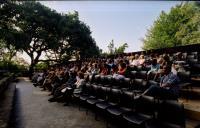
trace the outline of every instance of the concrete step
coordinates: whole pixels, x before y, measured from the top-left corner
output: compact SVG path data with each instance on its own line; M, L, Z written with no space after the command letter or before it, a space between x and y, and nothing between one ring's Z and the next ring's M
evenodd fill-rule
M196 85L195 87L193 86L192 88L188 89L181 89L181 95L180 93L181 98L182 98L190 100L200 100L200 83L198 88Z
M197 125L200 125L200 100L194 99L190 100L192 99L187 100L189 99L180 98L179 101L179 102L184 104L186 119L187 119L186 122L186 128L196 128Z

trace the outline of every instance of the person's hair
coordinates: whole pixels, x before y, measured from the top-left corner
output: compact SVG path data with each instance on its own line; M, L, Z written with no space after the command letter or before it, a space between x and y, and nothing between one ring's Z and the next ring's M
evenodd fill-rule
M78 76L80 79L84 79L84 74L82 72L78 72Z
M173 67L169 64L165 64L167 65L164 65L165 69L170 72L171 71L171 67Z
M154 58L152 61L152 65L155 66L157 63L157 59Z
M125 68L126 67L126 63L122 62L124 63L120 63L121 68Z
M163 58L166 62L170 61L170 59L168 55L164 55Z

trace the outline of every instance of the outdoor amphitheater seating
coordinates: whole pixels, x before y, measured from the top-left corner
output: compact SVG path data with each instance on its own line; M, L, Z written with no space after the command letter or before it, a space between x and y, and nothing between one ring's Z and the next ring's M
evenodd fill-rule
M78 94L73 94L73 98L78 100L79 106L83 105L86 109L87 114L89 109L94 110L95 114L95 120L101 113L108 118L103 119L117 119L117 122L121 123L126 127L156 128L185 128L185 123L184 110L183 105L178 103L176 98L163 99L162 97L152 97L144 95L140 96L148 88L152 85L160 86L159 83L160 83L159 79L154 80L155 72L153 72L147 75L147 73L150 69L152 59L149 55L145 55L145 58L148 58L149 63L142 65L130 67L129 73L126 77L115 78L113 74L105 75L102 74L90 75L86 73L85 76L86 83L83 87L83 91ZM169 57L175 66L177 64L182 64L185 70L178 71L176 72L181 82L179 84L181 91L191 91L192 89L192 84L191 77L198 77L200 73L200 69L199 56L198 52L184 52L178 54L175 51L174 53L170 53ZM187 92L188 96L186 97L189 98L190 92ZM181 58L177 58L179 54L181 55ZM159 58L159 55L155 56Z
M131 89L134 93L136 95L143 93L148 87L148 82L146 80L142 79L134 79L131 84Z
M180 89L180 93L181 92L185 91L183 90L186 89L190 92L185 93L187 94L186 97L188 99L190 94L192 90L191 76L191 72L190 71L187 71L183 72L178 72L177 74L180 80L181 81L179 85Z
M113 121L113 119L116 123L118 125L122 127L123 127L124 123L121 119L122 119L122 115L133 110L133 103L132 105L134 98L133 99L134 95L132 92L130 92L122 91L120 95L118 104L117 105L111 106L106 109L108 114L106 115L108 115L107 118L108 116L107 123L109 119L110 120Z
M187 71L183 72L178 72L177 74L181 82L179 85L179 87L183 88L188 87L186 88L191 87L192 87L191 84L191 72L190 71Z
M136 78L142 79L145 80L147 79L147 71L141 70L142 71L138 71L137 74Z
M190 70L192 75L192 77L200 77L200 63L199 62L192 65Z
M140 128L144 127L146 121L147 121L154 118L154 112L156 107L155 106L155 102L153 97L145 96L141 96L140 98L135 100L134 103L133 111L123 114L123 119L127 122L128 126L126 127L131 127L129 126L136 127L142 127Z
M184 109L183 104L181 104L175 101L164 101L156 106L158 106L158 108L156 118L148 121L145 124L145 128L185 128L185 120Z
M135 71L131 71L131 72L130 75L131 73L130 77L131 79L135 79L137 74L137 71L133 70Z

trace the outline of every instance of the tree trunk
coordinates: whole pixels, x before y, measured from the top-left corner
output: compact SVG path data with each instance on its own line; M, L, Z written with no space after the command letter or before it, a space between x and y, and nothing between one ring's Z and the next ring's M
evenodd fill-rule
M28 73L30 80L32 77L34 69L33 71L33 69L35 65L36 64L32 63L31 64L29 68L29 73L28 71L29 75Z

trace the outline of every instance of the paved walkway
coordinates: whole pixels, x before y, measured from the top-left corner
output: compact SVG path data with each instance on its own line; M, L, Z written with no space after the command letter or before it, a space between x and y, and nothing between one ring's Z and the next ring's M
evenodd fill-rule
M15 128L27 128L104 128L106 127L105 122L101 121L95 121L94 116L95 115L91 113L88 115L86 115L85 111L79 111L77 106L72 105L65 107L64 107L62 103L58 103L56 102L50 103L48 102L49 96L48 97L49 92L39 91L42 89L40 88L35 88L32 84L27 78L21 77L19 82L16 85L17 89L16 94L15 115Z

